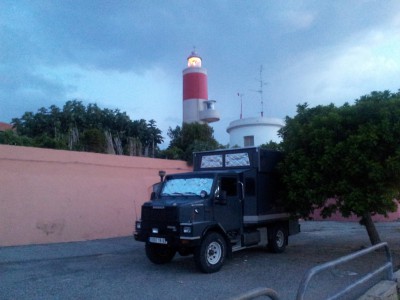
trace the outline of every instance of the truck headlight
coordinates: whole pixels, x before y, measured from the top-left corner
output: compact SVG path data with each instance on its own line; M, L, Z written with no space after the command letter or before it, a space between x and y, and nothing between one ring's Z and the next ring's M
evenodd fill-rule
M188 234L192 233L192 227L188 226L184 226L183 229L183 233Z
M141 221L136 221L135 225L135 229L138 230L142 229L141 228Z

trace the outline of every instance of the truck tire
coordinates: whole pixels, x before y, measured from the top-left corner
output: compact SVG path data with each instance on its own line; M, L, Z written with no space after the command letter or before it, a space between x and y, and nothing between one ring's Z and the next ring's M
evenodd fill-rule
M276 226L272 228L272 232L269 236L268 241L268 247L271 252L276 253L280 253L284 252L287 244L287 238L288 240L287 231L281 226Z
M148 259L155 264L164 264L170 262L176 254L176 250L166 245L163 245L155 244L147 242L145 248Z
M205 273L212 273L216 272L220 270L225 260L226 254L226 248L227 248L225 240L220 233L212 232L207 234L201 243L200 246L196 247L194 254L194 258L196 265L198 269Z

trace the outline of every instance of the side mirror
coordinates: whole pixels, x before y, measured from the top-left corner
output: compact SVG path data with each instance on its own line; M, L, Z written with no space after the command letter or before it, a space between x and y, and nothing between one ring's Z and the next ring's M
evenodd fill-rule
M154 200L157 199L157 196L160 190L162 183L163 182L157 182L159 183L153 184L152 188L152 192L150 198L150 200Z
M217 196L216 195L215 202L216 204L225 205L227 204L227 195L225 190L221 190Z

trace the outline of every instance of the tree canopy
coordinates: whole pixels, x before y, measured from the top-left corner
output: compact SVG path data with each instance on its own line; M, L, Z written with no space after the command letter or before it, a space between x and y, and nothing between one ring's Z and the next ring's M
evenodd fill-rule
M399 199L400 173L400 92L396 93L385 92L373 92L356 100L354 105L345 104L339 108L334 105L320 106L309 108L307 104L299 105L297 109L297 114L294 118L286 117L286 126L280 130L280 134L283 139L282 147L286 154L285 159L282 165L283 179L286 186L286 198L288 207L293 213L306 218L317 208L322 208L321 215L327 217L338 210L345 218L353 214L361 218L362 224L365 225L372 244L378 243L380 239L370 216L377 214L385 215L398 209L395 199Z
M16 133L12 132L3 133L0 137L0 143L50 148L115 154L155 156L159 150L158 145L163 142L163 137L154 120L147 121L143 119L132 121L126 113L119 110L101 109L95 104L83 105L81 101L74 100L66 102L62 109L54 105L48 108L40 108L37 113L27 112L20 118L13 118L12 123Z
M168 131L168 135L171 139L169 147L161 153L161 157L172 159L178 159L185 160L190 165L193 163L193 152L211 150L217 149L222 147L215 139L213 136L213 128L207 124L193 123L184 123L182 127L178 126L174 129L170 127Z

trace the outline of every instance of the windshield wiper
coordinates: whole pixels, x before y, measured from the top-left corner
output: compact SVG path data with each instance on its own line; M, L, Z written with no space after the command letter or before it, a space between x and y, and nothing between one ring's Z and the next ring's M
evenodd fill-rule
M175 192L171 193L161 193L161 196L177 196L192 195L199 195L193 192L183 192L185 193L179 192Z
M161 196L179 196L184 194L179 192L174 192L172 193L161 193Z
M198 195L196 193L192 192L185 192L184 195Z

